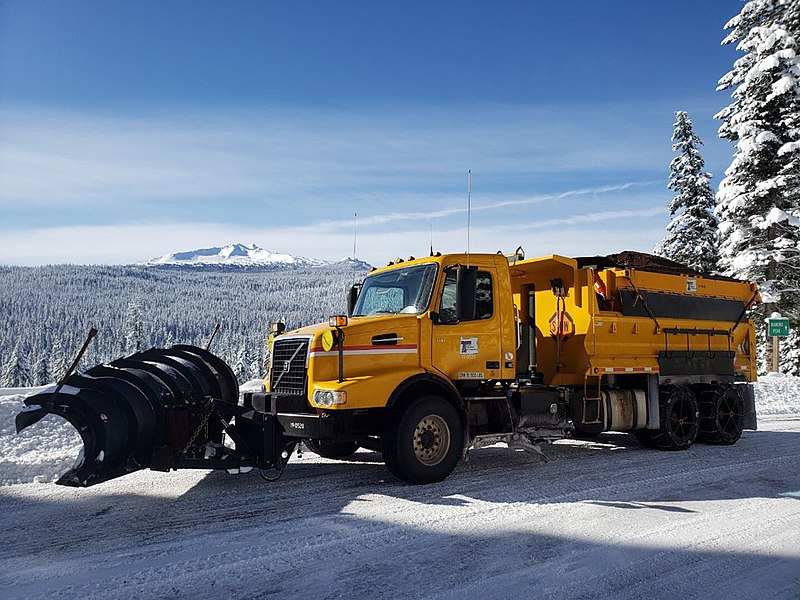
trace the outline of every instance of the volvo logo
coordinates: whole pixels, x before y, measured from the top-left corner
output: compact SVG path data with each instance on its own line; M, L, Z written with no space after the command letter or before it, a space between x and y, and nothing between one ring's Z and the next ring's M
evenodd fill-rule
M289 360L284 361L283 369L283 373L287 373L290 371L291 367L291 359Z

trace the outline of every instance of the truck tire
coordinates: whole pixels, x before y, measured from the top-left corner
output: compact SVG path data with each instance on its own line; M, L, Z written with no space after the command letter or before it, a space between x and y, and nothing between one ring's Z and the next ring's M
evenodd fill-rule
M690 448L697 436L699 428L698 409L698 404L694 394L688 387L680 385L668 385L660 387L659 416L660 429L656 430L637 430L633 432L642 445L665 450L684 450Z
M698 403L700 420L699 425L698 441L711 444L730 445L736 443L741 436L744 425L744 401L741 386L731 385L712 386L698 394Z
M414 484L424 484L442 481L452 472L459 460L463 447L463 433L462 424L456 409L444 399L435 395L427 395L410 404L400 415L398 420L389 426L383 441L383 455L385 463L390 472L403 481Z
M307 439L304 443L309 450L323 457L332 459L345 458L350 456L356 452L359 446L356 442L340 442L338 443Z

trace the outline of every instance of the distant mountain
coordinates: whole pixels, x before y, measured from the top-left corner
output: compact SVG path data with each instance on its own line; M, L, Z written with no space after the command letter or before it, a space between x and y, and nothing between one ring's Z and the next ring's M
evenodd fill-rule
M350 258L339 261L330 261L305 257L300 257L272 252L261 248L255 244L248 245L237 243L221 247L216 247L166 254L138 264L142 266L165 268L186 268L217 271L238 270L273 270L322 267L348 267L354 270L369 270L369 264Z

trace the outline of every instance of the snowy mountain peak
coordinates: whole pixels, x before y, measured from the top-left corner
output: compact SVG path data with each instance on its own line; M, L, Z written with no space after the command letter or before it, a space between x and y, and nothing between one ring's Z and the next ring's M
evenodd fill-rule
M274 252L261 248L256 243L248 244L235 243L224 246L199 249L189 251L170 253L149 260L140 264L144 266L157 267L181 267L215 269L235 268L258 269L320 267L337 264L341 262L352 262L354 268L370 268L366 263L349 259L342 261L329 261Z

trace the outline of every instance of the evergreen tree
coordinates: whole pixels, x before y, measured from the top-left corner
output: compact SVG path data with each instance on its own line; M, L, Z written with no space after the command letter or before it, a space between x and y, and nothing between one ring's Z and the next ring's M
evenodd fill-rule
M725 27L731 31L722 44L737 43L737 48L745 54L734 63L733 69L720 80L719 90L732 89L732 103L716 116L723 121L719 135L737 144L734 158L719 187L717 213L720 218L720 265L727 274L759 282L764 302L753 314L759 326L759 342L764 348L765 368L771 361L771 345L767 345L764 319L776 310L789 318L793 329L800 325L800 56L800 4L794 0L751 0ZM799 335L784 340L784 359L795 362L784 366L797 371Z
M790 375L800 376L800 329L796 328L790 329L790 335L780 341L782 349L781 358L782 371Z
M138 300L134 300L128 304L126 319L125 354L132 354L144 350L144 328L145 324L142 317L140 305Z
M52 349L50 353L48 369L51 374L53 380L57 382L65 375L69 366L69 361L64 350L64 347L59 338L55 337L53 341Z
M36 386L46 385L53 382L53 377L50 372L48 356L46 354L42 354L37 357L33 372L32 384Z
M718 258L716 235L717 231L717 220L713 213L716 203L713 191L709 183L711 175L704 170L705 164L699 149L702 142L699 136L693 132L692 122L685 111L677 111L672 138L672 151L679 153L671 162L668 188L677 193L668 206L672 219L667 228L667 235L654 250L656 254L686 265L701 272L710 272L716 269Z
M245 360L249 375L249 379L252 379L262 377L261 370L260 357L261 353L258 341L249 340L245 348Z
M236 360L233 371L240 385L251 379L250 368L246 356L246 349L241 346L236 355Z
M23 348L19 340L15 345L10 355L3 368L2 375L0 378L0 387L25 387L32 385L32 379L28 362L28 352Z

